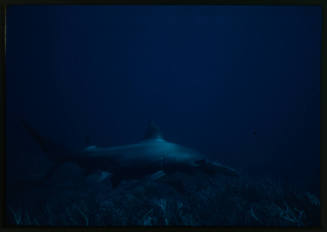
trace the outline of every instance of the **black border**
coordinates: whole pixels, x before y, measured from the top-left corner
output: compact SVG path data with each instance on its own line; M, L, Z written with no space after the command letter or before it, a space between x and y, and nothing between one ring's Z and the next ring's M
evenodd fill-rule
M0 195L1 199L0 206L0 231L55 231L59 230L64 231L149 231L221 231L236 231L240 230L245 231L326 231L327 223L327 211L326 202L327 187L326 178L327 173L326 142L324 143L326 136L326 129L327 123L323 121L327 115L326 109L327 97L327 39L327 1L323 0L229 0L153 0L151 1L141 0L50 0L0 0L0 34L1 38L0 47L0 92L1 96L0 101L0 147L1 151L0 160ZM5 136L6 136L5 126L6 116L5 112L6 106L6 91L5 86L6 82L5 57L6 52L5 47L6 42L5 38L6 26L6 8L10 5L45 5L43 4L60 5L100 5L98 4L111 5L265 5L269 6L284 5L299 5L308 6L313 5L321 7L322 13L321 61L320 98L320 149L321 187L321 226L317 228L272 227L181 227L174 226L168 227L74 227L62 227L26 226L18 227L5 225L5 188L6 158L5 154L6 148Z

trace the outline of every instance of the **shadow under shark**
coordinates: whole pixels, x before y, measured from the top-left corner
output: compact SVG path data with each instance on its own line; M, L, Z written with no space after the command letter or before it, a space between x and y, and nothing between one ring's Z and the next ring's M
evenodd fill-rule
M111 172L111 182L113 187L117 187L122 180L137 179L151 175L157 178L167 174L178 172L182 172L192 174L199 172L203 172L209 174L221 174L233 176L238 176L238 172L231 168L207 159L204 155L192 149L173 143L169 142L164 139L160 130L152 120L149 124L146 130L144 138L138 143L120 146L110 147L103 147L89 146L80 151L74 152L68 149L58 145L46 138L39 135L36 130L29 126L27 122L23 121L23 125L32 136L40 145L42 149L48 157L54 164L53 168L43 177L45 181L55 172L58 167L67 162L75 163L83 169L87 175L100 171Z

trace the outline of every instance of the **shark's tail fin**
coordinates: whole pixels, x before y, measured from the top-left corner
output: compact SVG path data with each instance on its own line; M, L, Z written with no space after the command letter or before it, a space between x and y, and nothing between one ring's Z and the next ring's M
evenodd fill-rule
M54 163L52 168L39 180L26 182L29 186L44 186L59 167L64 163L68 161L70 161L71 155L73 152L72 150L60 145L53 142L49 139L40 135L40 134L25 121L23 120L22 122L24 127L27 131L35 140L41 147L41 148L48 158Z
M27 130L27 131L35 140L40 146L44 152L48 152L50 151L52 146L51 142L44 138L40 136L38 132L33 128L24 120L22 120L23 127Z
M29 125L29 123L24 120L22 120L23 125L24 127L27 131L34 139L40 146L42 150L50 156L50 154L57 153L57 154L56 157L59 158L60 156L58 153L62 153L60 154L66 153L68 152L67 148L64 147L55 143L49 139L40 135L36 130ZM49 157L52 158L54 157Z

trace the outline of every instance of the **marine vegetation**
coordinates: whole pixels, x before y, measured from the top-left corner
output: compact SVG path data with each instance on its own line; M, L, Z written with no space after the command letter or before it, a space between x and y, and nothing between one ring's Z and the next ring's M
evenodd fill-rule
M78 174L78 167L68 163L47 185L39 188L26 188L15 196L9 196L7 207L7 223L13 225L82 226L140 225L144 226L161 225L170 226L174 225L213 226L293 226L297 227L310 226L318 226L320 222L320 202L318 198L309 192L300 192L267 179L263 180L254 180L248 177L235 178L230 176L201 174L191 175L183 173L177 173L157 179L149 178L123 181L118 187L112 188L110 179L98 183L96 176L85 178L81 175L75 175L63 180L62 178L73 170Z

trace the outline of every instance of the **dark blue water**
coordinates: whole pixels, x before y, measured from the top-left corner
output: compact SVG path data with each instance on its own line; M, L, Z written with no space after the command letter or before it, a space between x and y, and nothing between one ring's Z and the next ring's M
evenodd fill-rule
M7 14L7 55L6 62L8 172L12 175L22 175L16 168L24 166L33 154L42 154L39 146L25 132L20 123L22 119L29 121L41 134L73 149L85 148L85 137L89 136L92 144L103 146L121 145L136 142L142 138L148 120L154 120L160 127L166 139L195 149L214 159L255 177L269 177L314 193L319 194L320 177L320 60L321 38L321 8L311 6L163 6L9 6ZM36 168L44 166L42 162L33 161Z

